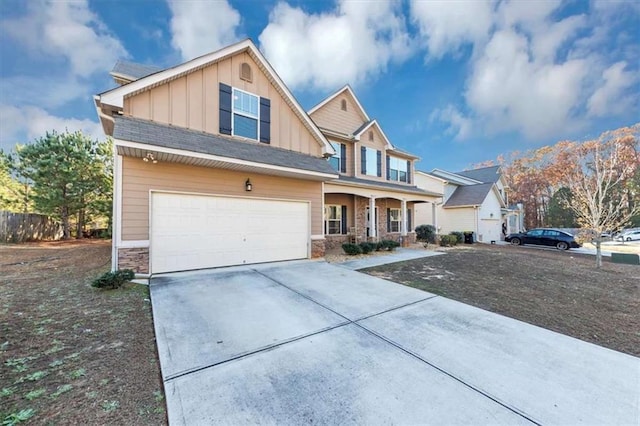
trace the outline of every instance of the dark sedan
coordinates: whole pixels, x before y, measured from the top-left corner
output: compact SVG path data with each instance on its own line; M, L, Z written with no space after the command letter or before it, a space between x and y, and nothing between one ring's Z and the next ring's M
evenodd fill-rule
M514 245L533 244L533 245L552 246L560 250L567 250L570 248L577 248L582 247L575 240L573 235L563 231L555 229L539 228L522 233L518 233L507 235L504 239Z

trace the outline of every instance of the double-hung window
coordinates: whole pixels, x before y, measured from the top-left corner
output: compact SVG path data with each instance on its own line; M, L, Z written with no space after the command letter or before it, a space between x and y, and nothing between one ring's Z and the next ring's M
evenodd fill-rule
M389 157L389 180L395 181L406 182L409 180L407 178L408 162L405 160L394 157Z
M378 176L377 159L377 150L367 147L366 148L366 175L373 176Z
M233 90L233 134L255 140L259 140L259 97L235 88Z
M335 149L336 154L329 158L329 162L332 167L337 171L342 171L342 163L344 160L342 157L342 144L337 142L330 142L331 146Z
M388 232L400 232L401 228L401 209L394 208L390 208L392 209L389 209L389 216L388 220L389 226Z
M342 234L342 206L338 205L325 205L325 234Z

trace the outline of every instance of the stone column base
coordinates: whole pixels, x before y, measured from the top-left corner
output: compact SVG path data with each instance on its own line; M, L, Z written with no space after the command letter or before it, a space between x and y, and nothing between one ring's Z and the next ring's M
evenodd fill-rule
M137 273L144 274L149 274L149 248L120 248L117 250L118 254L118 269L130 269Z
M312 240L311 243L312 244L311 249L311 258L321 258L325 256L325 244L326 240L324 239L318 239L316 240Z

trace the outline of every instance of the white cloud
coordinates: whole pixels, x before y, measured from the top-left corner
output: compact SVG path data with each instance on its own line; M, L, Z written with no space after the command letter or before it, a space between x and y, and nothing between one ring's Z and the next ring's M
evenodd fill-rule
M238 40L237 32L240 21L240 14L225 0L203 1L179 1L169 0L168 5L173 15L170 24L172 36L172 46L181 53L182 59L186 61L221 48Z
M450 52L455 52L463 45L469 43L478 43L487 39L493 23L493 12L496 0L427 1L419 0L411 0L410 7L412 20L417 26L428 49L429 57L440 58Z
M309 14L301 9L282 2L278 3L270 14L269 23L259 37L262 51L286 83L292 88L307 87L324 90L333 89L345 83L357 84L384 71L390 63L404 61L412 51L411 42L401 10L401 3L394 1L357 2L343 0L339 1L335 10L320 14Z
M0 79L0 92L4 101L10 100L12 104L17 105L37 104L39 106L48 109L61 107L69 102L83 98L88 101L91 90L90 86L86 81L78 79L72 76L50 76L45 79L36 77L24 76L19 75Z
M448 124L448 126L445 132L448 134L453 134L455 140L465 140L470 138L473 133L473 120L463 114L453 105L449 104L444 108L435 110L430 117L430 121L441 121Z
M590 97L587 104L587 111L589 116L603 117L604 116L613 116L622 113L632 106L634 95L630 88L638 82L637 74L631 71L626 71L627 63L623 61L612 65L602 73L602 78L604 82Z
M96 72L103 72L111 67L119 57L127 56L127 52L118 39L113 36L102 21L89 8L86 0L71 1L31 1L27 3L27 14L17 19L11 20L6 19L1 22L2 26L7 33L25 45L31 53L47 56L54 59L62 56L69 64L70 70L73 75L87 77Z
M81 130L85 135L95 139L103 140L105 137L100 124L96 121L85 119L65 118L52 115L43 109L31 106L21 107L0 104L0 149L7 151L12 149L18 143L24 144L32 141L36 138L44 136L47 131L55 130L59 132Z
M447 54L456 55L465 43L472 47L465 90L462 94L464 115L450 105L435 111L430 117L447 123L449 132L455 133L457 139L464 139L471 134L470 129L491 134L515 131L529 139L559 137L587 126L587 117L621 114L632 105L632 96L638 93L630 87L637 82L633 70L625 69L629 62L620 61L613 65L611 50L603 49L610 41L610 29L603 31L601 26L609 24L601 20L596 11L590 11L590 15L576 14L557 19L564 4L558 0L538 2L505 0L498 2L459 2L447 3L414 1L411 6L412 18L418 25L421 36L426 42L429 57L438 59ZM611 8L618 11L627 6L618 4ZM477 21L468 25L460 24L477 17ZM599 3L594 3L593 7L604 7Z

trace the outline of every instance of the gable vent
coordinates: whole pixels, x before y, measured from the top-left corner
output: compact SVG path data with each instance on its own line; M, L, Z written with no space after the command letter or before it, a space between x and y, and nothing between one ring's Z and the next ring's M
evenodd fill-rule
M374 136L373 131L369 131L369 141L373 141L374 140Z
M345 99L342 99L341 102L341 110L346 111L347 111L347 103Z
M240 79L250 82L252 82L252 70L249 64L245 62L240 65Z

